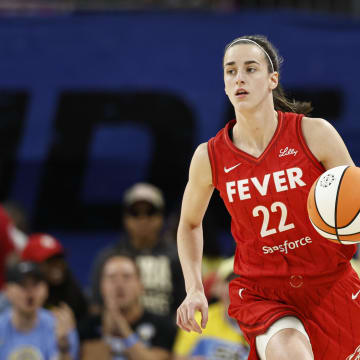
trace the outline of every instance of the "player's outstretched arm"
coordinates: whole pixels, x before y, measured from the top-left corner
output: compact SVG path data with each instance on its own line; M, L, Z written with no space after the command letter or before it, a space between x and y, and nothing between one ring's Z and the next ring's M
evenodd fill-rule
M319 118L312 118L304 117L302 121L302 129L304 137L310 149L316 158L322 163L326 170L341 165L355 165L341 137L334 127L330 123L323 119Z
M179 327L186 331L194 331L201 333L201 328L205 328L207 320L207 302L202 284L201 267L203 248L203 240L202 221L213 191L211 167L207 150L207 144L203 143L196 149L190 165L189 178L184 194L182 204L181 213L177 236L178 250L180 260L185 281L187 296L177 311L177 323ZM195 315L196 311L200 311L202 315L201 327L195 320Z

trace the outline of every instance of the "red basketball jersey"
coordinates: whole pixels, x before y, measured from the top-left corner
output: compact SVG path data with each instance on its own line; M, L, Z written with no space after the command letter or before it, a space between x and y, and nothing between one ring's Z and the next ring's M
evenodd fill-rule
M307 277L322 276L336 272L345 266L355 253L356 245L346 246L330 242L319 235L312 226L307 214L307 196L313 183L325 170L308 148L302 134L301 120L304 115L278 112L278 126L271 141L260 157L256 158L238 149L231 140L229 133L235 124L235 120L230 121L217 135L208 141L208 151L212 169L213 184L218 190L232 218L231 232L237 244L234 269L237 274L252 280L265 279L270 277L287 278L291 275L298 275Z

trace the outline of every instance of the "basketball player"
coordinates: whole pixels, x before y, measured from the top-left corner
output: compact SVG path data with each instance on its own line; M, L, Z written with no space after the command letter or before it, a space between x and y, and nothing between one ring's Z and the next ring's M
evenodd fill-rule
M187 295L177 312L177 323L180 328L201 333L207 322L207 304L201 280L202 239L202 220L214 188L218 190L232 218L232 233L237 244L233 271L241 276L230 283L230 316L235 318L251 346L250 359L272 360L353 359L360 354L360 282L349 263L355 251L355 245L346 246L325 240L314 230L308 218L306 207L307 194L316 178L326 170L339 165L355 165L337 131L324 119L306 117L311 108L309 103L290 102L286 99L279 83L279 54L264 36L244 36L233 41L226 47L223 60L225 91L234 107L236 119L228 123L216 136L197 148L190 166L189 179L184 194L178 233L178 249L186 284ZM202 317L200 326L194 319L195 311L201 311Z

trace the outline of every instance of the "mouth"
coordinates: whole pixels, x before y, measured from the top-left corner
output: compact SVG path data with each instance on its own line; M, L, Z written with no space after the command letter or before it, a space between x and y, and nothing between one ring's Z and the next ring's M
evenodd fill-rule
M239 88L241 89L237 89L235 93L235 96L240 98L244 97L249 94L245 89Z
M117 291L115 294L115 298L120 299L125 297L125 292L123 291Z
M35 299L33 297L29 296L26 300L27 307L28 306L33 306L35 302Z

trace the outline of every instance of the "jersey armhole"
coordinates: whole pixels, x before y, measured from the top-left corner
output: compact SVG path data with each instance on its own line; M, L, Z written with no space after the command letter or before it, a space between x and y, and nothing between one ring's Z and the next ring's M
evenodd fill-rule
M319 170L323 172L326 170L311 151L306 142L305 138L304 138L301 126L304 115L303 114L299 114L296 119L297 125L297 131L298 137L303 148L307 156Z
M212 138L208 141L207 145L208 149L208 153L211 166L212 176L212 182L214 187L216 188L217 186L217 175L215 163L215 155L214 144L215 138Z

